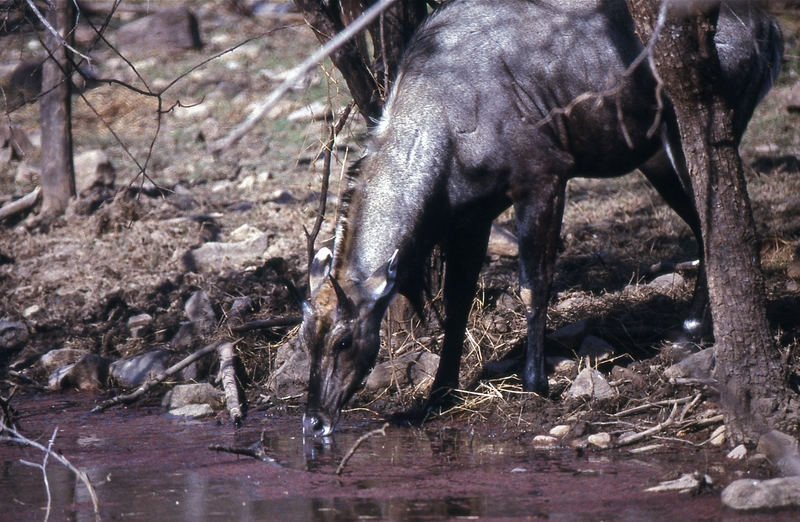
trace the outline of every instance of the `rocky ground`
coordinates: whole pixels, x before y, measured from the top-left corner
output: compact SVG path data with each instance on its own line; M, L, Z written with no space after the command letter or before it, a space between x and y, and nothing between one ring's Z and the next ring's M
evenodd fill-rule
M174 43L178 48L147 49L120 36L124 27L146 16L147 2L132 2L110 21L109 38L126 59L104 44L91 49L92 75L136 85L138 93L118 83L91 82L73 100L75 153L80 196L62 218L43 224L34 211L12 215L0 224L0 390L5 398L17 387L53 393L69 387L102 389L110 396L140 383L191 353L215 342L235 342L237 379L249 416L274 408L294 410L303 403L303 355L294 348L294 325L263 328L252 321L296 317L299 313L282 281L288 278L304 289L307 257L305 232L313 227L318 210L322 147L331 119L348 101L344 86L329 63L302 82L256 128L231 149L218 156L210 152L317 43L301 18L276 4L252 3L257 13L249 18L226 10L222 1L182 1L197 17L202 49L184 49L198 42ZM569 186L553 299L548 314L552 397L524 395L513 373L524 336L523 309L516 293L516 257L513 239L496 234L473 308L462 371L463 399L445 417L466 426L481 422L518 429L518 436L544 447L566 439L577 445L631 445L651 442L652 433L727 449L709 371L714 362L702 351L701 362L672 366L701 347L675 349L671 342L687 309L695 274L689 263L698 252L689 231L638 173L615 180L574 180ZM767 280L770 321L787 362L797 368L800 330L800 113L799 17L797 7L777 6L788 45L782 77L757 112L742 146ZM389 312L379 367L351 404L377 417L409 409L425 396L441 336L433 304L425 325L411 316L400 299ZM14 128L0 146L0 204L16 200L39 186L40 143L36 103L16 107L4 120ZM343 165L359 155L364 143L364 123L354 116L337 142L327 214L317 245L330 240ZM42 52L34 32L0 35L0 83L11 93L10 76L19 63ZM154 389L144 400L157 403L179 381L218 383L219 362L211 355ZM78 34L78 47L86 51L91 30L83 19ZM513 215L507 212L497 222L513 235ZM215 391L204 413L224 407ZM649 269L657 263L680 264L681 271Z

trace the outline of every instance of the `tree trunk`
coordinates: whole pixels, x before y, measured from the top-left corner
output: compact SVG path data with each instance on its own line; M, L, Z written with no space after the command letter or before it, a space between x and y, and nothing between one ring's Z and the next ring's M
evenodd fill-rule
M372 126L380 117L386 97L406 47L415 31L427 14L427 2L420 0L400 0L385 11L378 20L370 26L369 33L372 40L373 58L369 57L369 47L364 33L356 37L333 54L331 60L343 76L353 97L368 125ZM324 44L376 2L376 0L345 0L326 2L322 0L294 0L296 4L315 33L320 43Z
M683 149L701 222L714 330L716 363L715 376L719 382L720 400L729 436L733 442L752 442L769 429L797 432L797 397L788 388L786 371L771 337L766 315L764 282L761 270L754 223L745 183L742 163L733 131L731 108L726 104L720 89L721 68L714 38L719 7L706 3L692 6L686 4L672 7L654 52L656 66L675 109ZM658 15L659 0L627 0L639 35L645 43L649 41Z
M54 215L63 213L71 198L75 196L75 184L73 167L72 148L70 90L70 64L67 58L68 51L57 37L45 28L43 42L49 56L43 65L40 105L41 139L42 145L42 161L43 215ZM70 43L74 27L74 5L72 0L54 0L46 14L46 19L59 33L64 40Z

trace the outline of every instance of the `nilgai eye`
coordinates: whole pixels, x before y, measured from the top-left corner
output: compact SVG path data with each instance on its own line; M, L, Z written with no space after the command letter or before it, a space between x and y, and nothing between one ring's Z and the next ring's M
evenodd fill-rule
M352 337L348 336L345 337L339 340L336 346L338 350L345 350L349 349L352 345Z

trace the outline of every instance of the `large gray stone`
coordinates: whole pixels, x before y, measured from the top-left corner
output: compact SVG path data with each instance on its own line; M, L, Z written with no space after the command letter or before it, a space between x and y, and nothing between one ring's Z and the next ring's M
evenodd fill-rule
M292 396L301 394L306 391L310 370L308 354L301 348L295 339L281 345L276 354L275 365L276 369L271 376L266 388L279 396Z
M225 402L224 392L214 387L208 383L199 383L195 384L177 385L165 395L162 401L162 407L169 410L182 407L191 404L206 404L215 409L219 409L223 407Z
M70 365L58 368L52 372L48 380L48 386L50 389L57 390L68 388L76 388L84 390L95 389L99 389L104 388L108 380L110 359L94 354L86 354L75 363Z
M426 351L403 355L392 360L379 364L373 369L368 378L365 387L367 391L377 391L386 389L396 385L402 387L411 386L415 387L432 382L439 364L439 356Z
M256 236L251 237L244 241L226 243L220 242L208 242L188 253L195 267L199 270L204 271L260 265L266 260L266 252L269 245L268 235L263 233Z
M200 36L199 25L196 17L191 11L185 8L177 8L160 10L150 15L122 26L114 36L117 45L122 54L140 57L157 53L168 54L178 49L183 50L201 49L203 44Z
M84 350L75 349L69 348L64 348L60 349L52 350L40 356L37 362L38 366L48 373L62 367L70 365L76 362L82 357L88 353Z
M775 430L771 430L760 437L757 448L758 452L766 456L773 465L780 470L780 473L785 476L800 476L800 453L798 450L798 440L787 434Z
M800 477L787 477L761 481L752 479L745 479L734 481L725 488L721 495L722 504L727 507L738 511L749 511L778 509L794 507L800 507Z
M6 351L11 351L23 348L28 341L29 335L27 327L24 323L3 318L0 322L0 354Z
M116 176L115 168L106 155L102 150L92 150L76 155L74 159L74 166L76 191L79 195L94 187L113 187L115 182Z
M585 368L579 373L566 393L568 397L575 398L581 398L602 399L611 398L616 395L613 389L608 383L604 376L597 370L590 368Z
M689 356L677 363L667 368L664 372L664 376L671 379L680 378L710 379L715 365L714 348L708 348Z
M128 388L134 388L139 386L166 370L168 362L172 355L171 351L163 350L155 350L141 355L113 362L110 366L109 373L118 386Z

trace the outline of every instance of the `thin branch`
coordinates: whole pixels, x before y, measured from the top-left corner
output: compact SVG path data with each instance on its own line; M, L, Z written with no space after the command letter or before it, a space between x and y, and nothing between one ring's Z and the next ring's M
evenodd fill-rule
M386 423L379 429L373 430L359 437L344 457L334 473L337 475L341 475L346 465L361 444L372 436L379 435L386 436L385 429L391 424Z
M95 519L100 522L101 519L99 512L99 504L96 492L90 481L86 472L80 470L71 464L68 459L50 448L55 437L58 427L52 437L50 445L46 447L21 435L16 429L6 425L2 428L13 436L4 436L0 437L0 441L4 441L15 442L24 445L33 447L52 457L73 472L85 485L90 495L94 507Z
M263 103L248 116L244 122L239 125L225 138L212 147L212 152L217 155L229 149L251 130L284 95L295 85L297 81L306 75L324 59L328 57L351 38L360 32L365 28L397 0L381 0L368 9L352 23L330 40L311 56L295 67L281 84L269 94Z
M632 415L653 408L657 408L665 406L671 406L688 403L693 400L690 396L678 399L671 399L642 405L618 412L611 415L613 417L622 417Z
M59 41L59 43L75 54L81 57L89 63L91 63L91 58L81 53L68 44L64 38L59 33L46 19L36 7L33 0L25 0L29 7L52 35Z
M56 427L49 441L45 455L41 464L34 463L20 459L22 464L41 469L47 497L47 503L44 521L48 522L51 511L52 505L52 500L49 483L46 471L46 467L48 459L52 451L52 446L58 431L58 427Z
M236 379L234 360L234 343L230 342L226 342L219 345L218 349L218 353L220 361L219 378L223 387L226 403L226 407L229 413L231 420L236 427L240 427L242 423L242 411L238 396L239 392Z
M331 162L333 154L333 150L336 138L343 128L355 103L351 100L346 107L342 110L335 123L331 125L330 133L328 141L324 144L324 151L325 157L323 167L319 204L316 219L311 232L305 231L306 235L307 244L308 266L310 267L312 262L315 250L315 243L325 216L330 177Z
M174 365L144 384L135 391L131 393L117 396L103 402L90 411L90 413L97 413L102 412L111 407L121 404L129 404L135 402L148 391L155 386L168 378L195 361L207 355L216 351L220 343L217 341L195 352Z
M251 321L237 326L230 327L231 332L235 333L239 333L276 327L289 326L293 326L302 323L302 316L291 316L289 317L267 319Z

